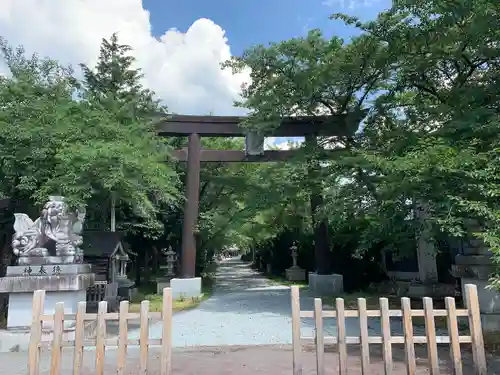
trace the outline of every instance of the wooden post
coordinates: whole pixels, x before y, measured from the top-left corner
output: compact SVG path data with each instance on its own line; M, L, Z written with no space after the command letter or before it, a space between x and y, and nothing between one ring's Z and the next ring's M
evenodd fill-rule
M468 311L468 316L472 342L472 349L476 375L487 375L487 370L483 336L481 324L480 309L477 292L477 286L473 284L467 284L465 287L465 294L466 304Z
M129 308L129 301L121 301L119 309L119 339L118 344L117 367L117 375L123 375L126 363L127 352L128 330L128 323L127 319Z
M74 350L73 365L73 375L80 375L81 370L83 361L84 339L84 319L86 312L86 302L82 301L78 303L76 319Z
M40 347L42 331L42 325L40 317L44 310L45 292L44 290L38 290L34 292L32 307L32 322L30 334L29 353L28 365L29 369L29 375L38 375L39 373Z
M379 298L381 318L382 344L383 346L383 351L384 371L385 375L393 375L393 361L392 356L391 335L390 322L389 307L388 298Z
M317 367L317 375L324 375L325 371L324 360L324 342L323 319L323 313L322 300L319 298L314 298L314 308L315 330L315 336Z
M292 317L292 336L293 358L293 375L302 375L301 348L301 331L300 308L300 303L299 290L298 286L295 285L291 287L291 295Z
M424 297L423 300L425 327L427 343L427 348L429 367L429 375L439 375L439 367L438 354L436 334L434 317L433 302L432 298Z
M453 370L453 375L463 375L462 363L460 346L459 339L459 334L457 320L455 301L454 297L446 297L445 302L447 313L447 320L448 330L450 342L450 351L451 359Z
M199 134L190 134L188 144L187 178L186 189L186 199L184 212L183 231L182 243L181 276L184 278L191 278L195 277L196 258L196 243L195 232L197 225L199 207L200 170L201 168L200 162L201 150L200 138Z
M366 298L358 298L358 309L359 317L360 333L361 355L362 375L370 375L370 363L369 344L368 321L367 317Z
M411 307L411 303L409 298L405 297L406 298L401 298L401 304L403 316L404 339L405 343L405 359L407 371L407 375L415 375L416 371L416 363L414 342L413 335L413 327Z
M345 317L344 300L341 298L337 298L336 301L337 327L337 342L339 357L339 375L347 375L347 362L348 364L346 337L346 324Z
M64 323L64 304L65 303L61 302L56 303L53 324L52 356L51 359L50 375L60 375L61 367L62 346Z
M106 315L108 308L107 301L100 301L98 307L97 321L96 340L96 375L104 375L105 353L106 327L105 315Z
M149 336L149 305L151 303L147 300L142 300L140 307L140 356L140 375L147 375L148 360Z
M170 288L163 288L163 305L162 312L163 326L161 342L162 347L161 351L160 364L160 375L171 375L172 335L172 296Z

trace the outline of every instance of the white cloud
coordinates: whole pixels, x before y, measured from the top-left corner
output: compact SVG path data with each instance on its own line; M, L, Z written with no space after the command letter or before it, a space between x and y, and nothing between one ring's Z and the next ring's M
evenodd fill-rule
M95 64L102 38L106 38L118 31L121 43L131 45L138 60L138 66L143 69L146 85L157 93L174 112L185 114L207 114L211 112L222 115L242 114L242 109L232 108L232 102L238 95L241 83L248 79L248 74L234 76L228 71L220 70L220 63L231 57L230 48L223 29L209 19L197 19L185 33L175 29L170 29L157 39L151 33L149 14L143 7L141 0L1 0L0 11L0 35L6 38L12 45L23 45L30 54L35 52L58 60L62 63L76 65L81 62L91 65Z

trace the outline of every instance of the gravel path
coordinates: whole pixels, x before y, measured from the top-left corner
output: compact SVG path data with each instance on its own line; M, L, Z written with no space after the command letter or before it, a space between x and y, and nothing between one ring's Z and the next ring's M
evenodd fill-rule
M195 309L175 314L173 318L173 347L235 345L251 345L284 344L291 343L291 318L290 291L289 287L272 284L269 280L253 270L245 263L236 258L224 261L219 265L216 280L216 285L212 296ZM150 338L161 338L161 321L150 326ZM131 331L130 338L138 338L139 331ZM313 334L311 325L309 334Z
M236 258L222 262L218 268L215 291L212 297L202 303L195 309L175 314L173 318L173 346L177 348L199 346L250 345L292 344L290 287L277 285L250 268L248 264ZM313 310L313 296L304 288L301 292L301 310ZM359 335L358 318L346 318L347 336ZM312 337L314 332L312 319L302 319L302 337ZM336 319L325 319L324 323L325 335L336 335ZM380 335L380 320L372 317L369 321L370 335ZM150 326L150 338L160 338L162 327L160 321ZM391 319L392 335L402 335L401 321ZM139 337L138 329L130 332L130 338L135 339Z

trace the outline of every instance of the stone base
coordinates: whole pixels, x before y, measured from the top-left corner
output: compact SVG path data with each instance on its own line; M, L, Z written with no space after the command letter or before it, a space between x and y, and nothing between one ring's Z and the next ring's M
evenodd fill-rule
M91 266L88 264L59 264L61 265L17 266L11 266L7 267L6 277L0 278L0 293L18 293L33 292L37 290L55 291L59 292L85 290L95 283L95 274L91 273Z
M305 281L306 277L305 270L300 268L301 267L291 267L285 270L286 275L286 279L289 281Z
M407 292L399 295L402 297L419 298L427 297L436 298L455 297L456 295L455 285L451 284L438 283L426 284L415 284L409 283Z
M484 334L492 333L496 335L500 330L500 314L486 314L482 313L481 316L481 323L482 329Z
M30 328L32 320L32 303L34 290L45 290L44 314L50 315L54 314L56 302L64 302L65 314L76 314L78 302L86 301L86 290L95 283L95 274L91 273L91 266L87 264L59 264L57 265L49 265L11 266L7 267L6 277L0 278L0 293L9 293L9 301L7 323L7 329L23 330ZM65 328L69 329L75 322L65 321ZM46 328L51 329L50 324L45 324Z
M30 335L30 331L26 329L27 330L0 330L0 353L11 352L27 352L29 349ZM64 329L63 334L62 341L75 341L75 329ZM49 343L53 341L53 330L42 329L42 334L41 341L44 342Z
M32 320L32 307L33 293L10 293L9 300L7 322L7 330L26 330L31 326ZM49 291L45 293L44 313L49 315L54 314L56 302L64 302L65 314L76 314L78 302L86 301L86 290L75 291L53 292ZM69 329L75 325L73 321L64 320L65 329ZM52 326L49 321L44 324L44 328L50 330Z
M172 298L175 300L183 298L196 298L201 296L202 290L201 277L194 278L173 278L170 282L170 286L172 289Z
M171 278L164 277L162 278L158 278L156 279L157 285L157 293L158 295L162 295L163 293L163 289L167 287L170 287L170 284Z
M326 296L337 295L343 293L343 276L339 274L323 275L319 275L314 272L309 272L309 289L317 296Z
M465 291L465 284L473 284L477 286L478 297L480 310L481 314L500 314L500 294L494 289L490 289L486 287L490 284L487 280L480 280L476 279L462 278L461 283L462 291ZM465 304L465 298L464 301Z

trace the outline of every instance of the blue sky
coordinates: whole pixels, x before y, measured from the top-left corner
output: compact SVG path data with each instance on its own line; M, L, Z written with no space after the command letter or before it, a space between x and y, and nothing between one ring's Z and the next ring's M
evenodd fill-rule
M343 12L366 19L372 19L381 11L390 6L391 0L344 0L342 6L342 0L242 0L238 1L230 0L184 0L180 1L164 0L143 0L143 7L150 11L150 18L153 34L159 36L170 28L176 28L185 32L193 22L200 18L209 18L225 30L233 54L239 55L248 47L255 44L266 44L272 41L279 41L303 35L310 28L321 28L327 36L335 34L346 39L353 35L354 30L339 23L328 20L329 15L335 12Z
M174 27L184 33L198 18L207 18L213 21L224 29L233 55L239 55L247 48L256 44L266 44L304 35L309 29L318 28L322 30L326 36L336 35L345 39L352 37L357 31L339 22L329 20L329 15L336 12L342 12L357 16L364 20L373 19L380 12L392 5L390 0L337 0L264 0L242 1L220 0L215 1L197 0L172 1L168 0L143 0L143 5L150 13L150 20L152 27L152 34L159 37L167 30ZM272 145L286 144L290 141L298 141L302 139L275 138L267 142Z

